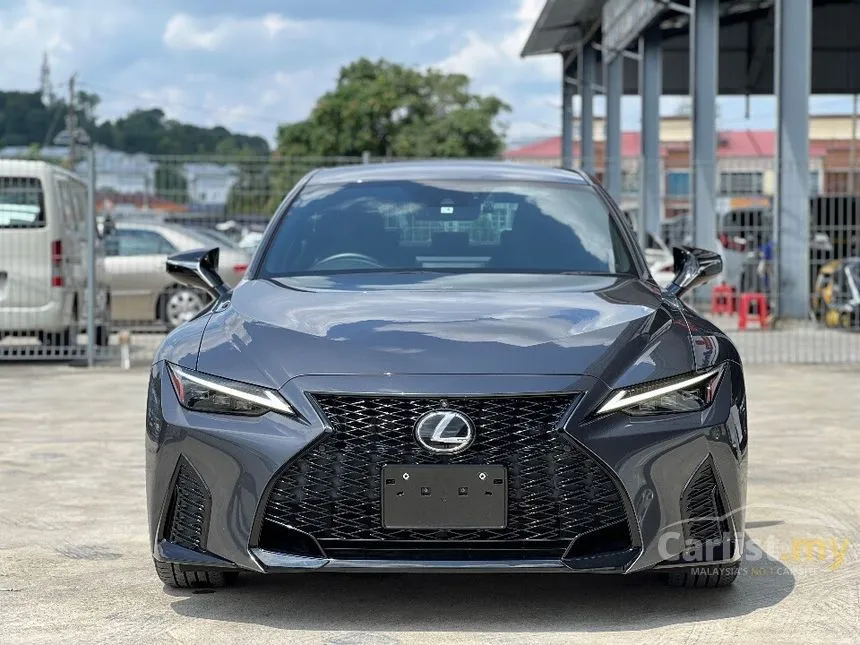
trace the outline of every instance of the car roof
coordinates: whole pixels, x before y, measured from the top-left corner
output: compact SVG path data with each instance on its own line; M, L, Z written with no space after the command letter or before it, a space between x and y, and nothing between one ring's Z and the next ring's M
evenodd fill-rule
M193 229L189 231L189 227L178 225L173 223L155 222L149 222L130 219L115 222L115 228L119 230L126 229L138 229L152 231L171 231L178 234L188 236L193 236Z
M5 177L29 177L40 178L51 172L57 173L65 177L80 183L84 183L82 177L57 164L43 160L33 160L13 158L4 158L0 160L0 176Z
M402 161L341 166L321 169L313 174L308 183L313 184L343 183L365 181L421 180L502 180L548 182L557 182L586 185L591 183L585 174L579 171L500 161L466 160L430 160L428 161Z

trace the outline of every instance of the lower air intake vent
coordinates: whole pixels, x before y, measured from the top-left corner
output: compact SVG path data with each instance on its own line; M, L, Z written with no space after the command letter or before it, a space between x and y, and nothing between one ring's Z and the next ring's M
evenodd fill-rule
M200 552L205 550L205 536L208 520L210 505L210 498L208 490L199 476L193 468L185 459L181 459L175 481L174 490L168 521L165 532L166 539L177 545Z
M700 548L705 545L723 543L729 528L724 505L715 473L712 460L708 459L698 470L693 477L685 490L682 502L685 519L685 537Z

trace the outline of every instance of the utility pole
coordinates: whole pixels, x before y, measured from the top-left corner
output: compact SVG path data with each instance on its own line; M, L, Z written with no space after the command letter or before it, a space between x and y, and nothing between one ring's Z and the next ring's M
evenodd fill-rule
M70 169L74 169L76 162L76 144L77 122L77 115L75 107L75 86L76 74L72 74L68 84L69 92L66 121L66 129L70 134L69 153L69 165Z
M855 193L856 169L856 151L857 129L858 107L858 95L854 93L853 100L853 108L851 126L852 133L850 145L849 158L848 192L852 197Z

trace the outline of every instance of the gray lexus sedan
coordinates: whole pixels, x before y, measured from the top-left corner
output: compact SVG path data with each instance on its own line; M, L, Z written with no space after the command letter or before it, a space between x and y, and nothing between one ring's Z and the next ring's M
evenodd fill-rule
M148 519L156 573L168 587L221 586L243 573L354 571L432 571L659 572L671 585L722 587L734 582L743 550L747 461L747 405L739 353L723 332L686 305L679 296L721 273L720 257L707 249L674 248L675 280L660 289L617 206L599 185L579 172L495 162L397 162L320 170L305 175L279 206L243 279L232 289L218 276L218 247L185 251L166 261L174 280L212 293L212 304L168 335L152 363L146 418Z

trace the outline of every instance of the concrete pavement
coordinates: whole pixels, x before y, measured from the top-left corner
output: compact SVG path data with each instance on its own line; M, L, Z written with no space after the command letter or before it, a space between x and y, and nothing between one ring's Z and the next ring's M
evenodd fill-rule
M147 371L98 368L91 372L62 365L0 364L0 643L177 643L328 643L340 645L385 645L423 643L720 642L857 642L860 632L860 367L748 366L751 437L748 561L738 582L730 589L684 590L667 588L650 576L633 578L561 575L297 575L267 578L242 576L237 587L212 593L167 591L155 576L148 551L144 504L143 425Z

